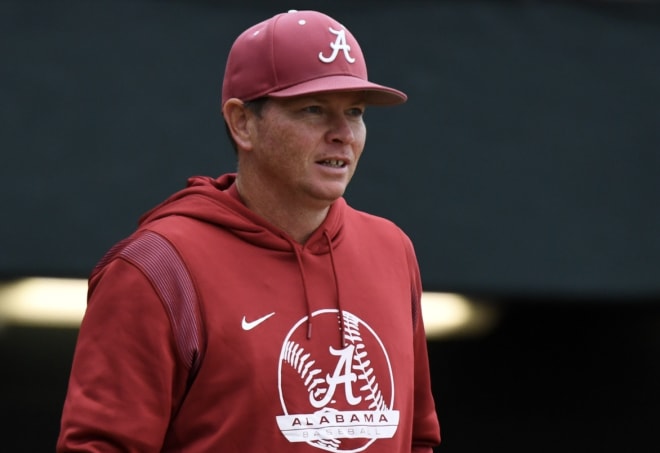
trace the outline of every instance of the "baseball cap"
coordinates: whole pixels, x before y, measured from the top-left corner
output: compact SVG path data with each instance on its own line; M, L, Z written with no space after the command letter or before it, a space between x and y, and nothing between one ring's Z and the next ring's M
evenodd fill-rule
M358 42L346 28L334 19L320 12L291 10L274 16L249 28L239 35L232 46L227 60L222 91L222 106L230 97L248 101L265 96L274 97L290 97L314 93L338 91L362 91L366 94L365 103L376 105L393 105L405 102L408 97L402 91L368 81L366 62Z

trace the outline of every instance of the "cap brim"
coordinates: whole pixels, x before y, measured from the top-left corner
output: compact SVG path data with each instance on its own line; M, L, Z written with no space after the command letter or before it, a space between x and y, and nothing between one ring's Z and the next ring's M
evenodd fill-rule
M268 93L267 96L278 98L292 97L316 93L348 91L361 91L365 93L365 103L372 105L395 105L404 103L407 99L407 95L400 91L392 88L366 81L357 77L342 75L324 77L297 84L283 89Z

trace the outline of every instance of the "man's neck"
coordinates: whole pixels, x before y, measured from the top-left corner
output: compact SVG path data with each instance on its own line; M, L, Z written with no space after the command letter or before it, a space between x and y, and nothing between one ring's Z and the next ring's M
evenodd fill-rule
M242 201L248 208L272 224L285 232L298 243L303 244L324 221L329 210L329 206L315 208L298 204L282 202L273 192L266 189L244 184L239 175L235 182L237 190Z

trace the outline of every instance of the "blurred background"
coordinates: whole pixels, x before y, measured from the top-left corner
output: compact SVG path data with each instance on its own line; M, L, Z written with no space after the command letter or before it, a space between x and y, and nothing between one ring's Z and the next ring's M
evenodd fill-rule
M26 277L84 278L109 247L132 231L140 215L198 174L215 176L234 169L234 154L225 136L218 103L225 58L234 37L250 25L287 9L318 9L335 17L354 33L366 56L371 80L405 90L410 100L402 107L367 111L369 137L360 168L346 196L352 206L395 220L415 242L426 291L457 294L488 321L428 338L434 391L443 433L442 453L523 452L645 452L657 450L656 426L660 411L660 5L649 1L325 1L292 3L276 1L70 1L0 0L0 185L0 312L13 301L9 289ZM4 452L53 452L77 331L76 326L34 325L14 321L0 315L0 413Z

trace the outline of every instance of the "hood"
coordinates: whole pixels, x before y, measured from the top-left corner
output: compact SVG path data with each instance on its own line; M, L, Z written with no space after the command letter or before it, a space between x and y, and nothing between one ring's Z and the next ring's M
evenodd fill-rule
M307 318L307 338L312 339L312 315L304 263L302 253L327 254L335 289L335 301L339 314L339 346L343 347L346 343L339 281L333 251L342 240L343 218L348 207L343 197L335 201L331 206L325 220L310 237L304 245L299 245L287 233L271 224L250 210L242 203L234 182L237 175L233 173L223 175L215 179L208 177L193 177L188 180L187 187L173 195L144 215L140 220L140 228L146 228L150 222L172 215L183 216L210 223L229 230L242 239L256 246L268 249L291 252L296 258L304 295Z
M234 172L215 178L199 176L189 178L185 188L175 193L141 217L139 223L141 228L156 220L172 215L183 216L210 223L228 229L244 240L260 247L276 250L293 251L296 242L287 234L247 208L241 201L234 183L236 176ZM303 247L307 251L316 254L329 253L329 246L336 247L342 239L342 223L346 202L341 198L332 204L324 222L310 237Z

